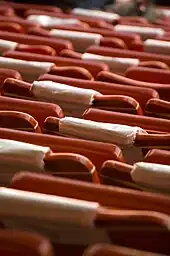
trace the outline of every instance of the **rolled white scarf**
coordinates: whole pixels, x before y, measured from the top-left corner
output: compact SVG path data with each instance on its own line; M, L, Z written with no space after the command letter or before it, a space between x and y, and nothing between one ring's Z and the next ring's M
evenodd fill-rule
M146 131L145 131L139 127L135 127L124 125L108 123L97 122L93 121L80 119L71 117L65 117L59 120L59 132L60 132L68 136L77 137L83 139L91 140L109 143L117 144L122 150L127 163L132 164L143 159L142 149L138 147L138 148L134 146L134 142L136 137L136 135L138 132L147 134L146 133Z
M82 55L82 59L88 61L103 62L109 66L111 72L122 73L123 73L130 67L134 66L138 66L140 61L138 59L134 58L128 58L112 57L104 56L95 54L85 53Z
M98 45L100 44L100 40L104 37L102 35L94 33L80 32L76 31L62 30L57 29L53 29L48 33L53 36L59 38L69 40L72 42L73 46L76 51L81 52L83 53L89 46L94 45Z
M51 152L50 148L31 144L18 141L11 140L5 139L0 139L0 170L1 168L0 177L0 183L3 184L9 181L16 172L24 171L35 172L44 172L44 160L45 156Z
M51 26L64 25L78 25L82 23L77 19L70 18L66 19L53 17L52 16L42 15L29 15L27 18L27 20L37 23L42 26L47 28Z
M63 244L74 244L85 245L101 242L111 242L105 230L95 229L95 220L97 215L97 211L99 207L98 203L61 197L57 196L23 191L5 188L0 188L0 202L1 206L0 213L0 219L4 222L6 227L16 230L17 229L21 230L38 232L48 237L52 242Z
M146 39L148 40L144 41L144 51L147 52L155 53L166 54L170 55L170 42L166 41L157 40L151 39Z
M133 168L131 172L131 176L134 182L138 184L139 185L144 186L144 187L159 191L170 192L170 167L169 165L165 165L153 163L141 162L137 162L139 163L134 164Z
M21 73L23 80L27 81L28 82L33 82L33 81L38 79L40 75L42 75L46 73L51 69L54 64L49 62L45 62L29 61L17 59L2 57L0 57L0 68L14 69Z
M170 10L168 9L160 8L162 9L159 8L158 10L156 7L156 9L159 13L165 17L170 17Z
M95 140L110 143L116 143L120 145L133 145L136 135L139 131L144 132L142 128L124 125L108 123L97 122L88 120L81 119L70 117L65 117L60 119L59 124L59 132L63 133L68 135L75 136L82 138Z
M110 22L110 23L114 22L114 21L119 19L120 17L119 15L115 13L111 13L98 10L92 10L80 8L74 8L72 11L73 14L76 14L83 17L90 17L98 19L102 19L106 21L106 22Z
M6 51L11 50L15 50L18 44L19 43L11 41L0 39L0 54L1 54Z
M99 205L98 203L88 202L86 201L67 198L51 195L37 193L5 188L0 188L0 205L1 203L0 215L16 216L25 217L29 217L34 218L34 221L38 220L54 221L60 223L60 222L82 226L93 226Z
M62 84L50 81L34 81L33 84L32 93L36 99L57 104L63 109L65 115L68 115L81 116L86 109L92 105L95 95L103 95L98 92L94 90L89 89L85 89L71 86L70 85Z
M158 36L162 36L166 33L165 32L164 30L160 28L144 27L137 26L123 25L116 25L114 28L115 31L122 32L126 32L139 34L143 39L154 38L156 38Z

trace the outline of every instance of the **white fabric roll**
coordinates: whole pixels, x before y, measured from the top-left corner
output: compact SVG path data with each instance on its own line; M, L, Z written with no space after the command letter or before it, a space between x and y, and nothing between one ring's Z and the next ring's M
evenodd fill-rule
M11 41L0 39L0 54L6 51L11 50L15 50L18 44L19 43Z
M17 59L2 57L0 57L0 68L14 69L21 73L23 80L30 82L34 82L33 81L38 79L40 75L44 75L43 74L48 72L54 64L49 62L45 62L29 61Z
M68 85L57 83L50 81L35 81L33 84L32 93L37 100L53 103L58 104L62 109L64 113L64 115L70 116L81 117L85 110L91 106L93 102L95 95L103 95L98 92L94 90L88 89L79 88Z
M42 26L45 27L55 26L60 25L78 25L82 23L77 19L69 18L68 19L52 17L53 16L41 15L29 15L27 18L27 20L37 23Z
M170 192L170 167L169 165L165 165L152 163L143 162L139 162L134 165L131 174L131 178L132 176L133 181L139 185L153 189Z
M133 145L136 135L139 132L144 132L141 128L124 125L107 123L98 122L70 117L65 117L61 119L60 118L59 127L59 132L76 137L93 140L104 142L120 144L121 145Z
M33 84L32 92L35 97L35 98L44 100L49 102L56 103L63 101L66 102L76 103L88 105L90 106L92 103L95 95L101 95L100 93L94 90L88 89L84 89L64 84L62 84L50 81L34 81Z
M166 54L170 55L170 42L168 41L164 41L151 39L147 39L144 43L144 51L147 52L155 53Z
M5 216L18 217L18 216L22 217L31 218L36 224L36 220L40 220L48 224L48 222L54 222L57 227L57 223L62 224L60 223L66 224L66 223L84 227L93 227L99 205L98 203L61 197L57 196L37 193L23 191L12 189L5 188L1 187L0 190L0 216Z
M43 172L44 170L44 161L43 161L46 155L51 152L50 148L31 144L18 141L4 139L0 139L0 170L1 168L0 177L0 181L1 183L1 178L9 176L19 171Z
M161 8L157 9L156 9L159 13L165 17L170 17L170 9L165 9L163 8L159 9Z
M84 52L89 46L94 45L98 45L100 44L100 40L104 37L103 36L99 34L83 32L73 31L65 30L53 29L48 33L53 36L59 38L69 40L71 41L75 50L80 52Z
M109 66L111 72L124 73L127 69L128 68L132 66L138 66L138 65L140 61L138 59L134 58L127 58L111 57L99 55L88 53L84 53L82 56L82 60L91 61L99 62L103 62Z
M144 27L137 26L123 25L116 25L114 28L115 31L122 32L126 32L139 34L143 39L151 38L155 38L157 36L163 36L165 32L164 30L160 28Z
M93 10L78 8L74 8L72 11L73 14L75 14L79 15L83 17L88 17L93 18L106 20L104 21L108 22L112 22L110 23L114 22L114 21L119 19L120 17L119 15L115 13L111 13L98 10Z

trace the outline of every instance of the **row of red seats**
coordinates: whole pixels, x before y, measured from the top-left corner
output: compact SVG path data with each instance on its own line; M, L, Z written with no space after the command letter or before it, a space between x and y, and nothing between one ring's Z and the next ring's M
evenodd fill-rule
M161 15L152 22L142 17L121 17L115 13L108 13L96 10L85 10L77 8L72 10L62 10L56 7L31 4L23 4L1 1L0 6L0 167L0 255L5 256L35 256L73 255L78 256L132 256L145 255L149 256L170 255L170 224L169 220L170 208L169 184L170 176L170 122L169 118L170 100L170 9L156 7Z

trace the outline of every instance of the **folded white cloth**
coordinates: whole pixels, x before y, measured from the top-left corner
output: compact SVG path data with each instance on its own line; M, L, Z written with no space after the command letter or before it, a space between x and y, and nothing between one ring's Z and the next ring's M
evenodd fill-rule
M42 234L48 237L52 242L63 244L78 244L85 245L103 242L111 242L108 237L106 230L96 229L95 224L95 220L97 216L97 211L99 207L98 203L56 196L23 191L5 188L0 187L0 215L1 221L3 221L6 227L16 230L18 229L28 231L34 231Z
M0 139L0 183L3 184L8 183L10 179L17 172L23 171L38 172L44 172L44 159L47 154L51 152L50 148L31 144L18 141L4 139Z
M134 66L138 66L140 61L138 59L134 58L128 58L112 57L99 55L95 54L85 53L82 56L82 60L91 61L99 62L103 62L109 66L111 72L123 73L130 67Z
M54 103L59 105L62 109L63 110L65 115L74 116L78 116L80 117L86 109L90 107L93 103L93 102L95 95L103 95L98 92L94 90L89 89L85 89L71 86L70 85L62 84L50 81L34 81L33 84L32 93L37 100L39 100Z
M131 174L133 181L139 185L152 189L155 189L159 191L170 192L170 167L169 165L165 165L153 163L141 162L137 162L139 163L134 164Z
M80 8L74 8L72 11L73 14L79 15L83 17L90 17L98 19L102 19L106 21L107 22L111 22L111 23L118 19L119 19L120 16L119 15L115 13L111 13L98 10L92 10Z
M100 40L104 37L102 35L94 33L81 32L77 31L61 30L57 29L53 29L48 33L53 36L59 38L69 40L71 41L75 50L79 52L84 52L89 46L94 45L98 45L100 44Z
M66 19L62 18L58 18L46 15L29 15L27 18L27 20L37 23L44 27L48 27L58 25L78 25L82 23L77 19L69 18Z
M9 50L15 50L18 44L17 42L16 42L5 40L0 39L0 53L2 53Z
M122 150L127 163L132 164L138 161L142 161L143 159L142 149L139 147L134 147L134 143L137 133L142 133L146 134L148 133L139 127L134 127L126 125L107 123L98 122L76 118L70 117L65 117L59 120L59 132L68 136L70 136L88 140L100 141L101 142L112 143L118 145Z
M155 53L166 54L170 55L170 43L169 41L165 41L150 39L146 39L148 40L144 41L144 51L147 52Z
M135 127L124 125L108 123L97 122L93 121L80 119L71 117L65 117L61 119L60 118L59 127L59 132L69 135L74 136L76 136L80 138L90 139L109 143L115 143L121 145L133 145L134 141L135 141L136 135L139 131L144 133L145 131L139 127Z
M139 34L143 39L152 38L156 38L158 36L163 36L165 32L163 29L159 28L147 27L148 26L144 27L137 26L123 25L116 25L114 28L115 31L122 32L126 32Z
M17 59L2 57L0 57L0 68L14 69L21 73L23 80L24 80L28 82L33 82L33 81L38 79L40 75L42 75L46 73L51 69L54 64L55 63L45 62L29 61Z
M81 226L93 226L99 205L98 203L88 202L86 201L67 198L51 195L36 193L5 188L1 187L0 190L0 203L1 205L0 214L7 214L12 216L31 217L42 220L51 221L64 222L62 223L75 224Z

